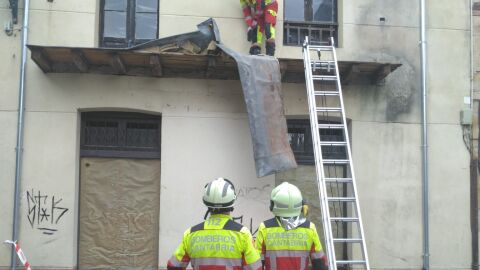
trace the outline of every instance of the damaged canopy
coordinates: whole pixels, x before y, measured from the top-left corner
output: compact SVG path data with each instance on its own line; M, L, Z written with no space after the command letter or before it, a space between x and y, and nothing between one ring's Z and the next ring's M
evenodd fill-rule
M194 47L199 47L198 52L204 51L210 47L212 41L216 42L218 48L235 59L237 63L249 119L257 176L261 177L298 167L288 140L286 120L284 114L281 86L281 76L279 64L276 58L264 56L253 56L241 54L230 49L225 45L221 43L218 28L214 20L210 19L199 24L197 32L174 36L159 40L152 41L132 48L136 50L149 48L153 46L163 46L174 43L179 47L185 47L185 44L193 44Z

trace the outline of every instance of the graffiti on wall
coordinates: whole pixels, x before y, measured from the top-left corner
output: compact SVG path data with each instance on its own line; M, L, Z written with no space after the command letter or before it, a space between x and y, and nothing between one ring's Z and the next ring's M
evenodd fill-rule
M27 213L27 217L31 227L43 232L43 234L48 235L52 235L58 231L57 226L61 220L63 216L67 213L69 209L65 207L62 207L62 199L57 196L53 195L48 195L39 190L37 192L33 189L26 192L27 205L28 209Z
M266 193L270 195L271 188L272 190L270 183L265 185L261 187L255 186L242 186L238 188L237 188L236 192L238 197L242 197L255 200L260 200L264 197L262 195Z
M256 228L254 228L253 219L254 218L250 218L249 220L249 224L245 224L243 223L244 219L244 216L243 215L236 217L232 217L233 220L247 227L250 231L253 237L255 238L256 234L258 231L258 224L255 224Z
M268 206L265 201L266 194L270 194L272 188L272 184L266 184L262 186L241 186L236 188L237 197L246 199L250 201L252 200L261 205L265 207L269 207ZM258 227L260 222L264 220L256 220L250 215L241 213L241 215L233 218L233 220L243 225L249 229L254 239L255 239L258 231Z

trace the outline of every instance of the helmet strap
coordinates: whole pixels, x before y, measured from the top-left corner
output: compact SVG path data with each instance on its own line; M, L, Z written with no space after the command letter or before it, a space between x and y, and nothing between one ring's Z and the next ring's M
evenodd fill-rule
M204 220L206 220L208 215L211 211L211 210L212 209L208 208L204 216Z

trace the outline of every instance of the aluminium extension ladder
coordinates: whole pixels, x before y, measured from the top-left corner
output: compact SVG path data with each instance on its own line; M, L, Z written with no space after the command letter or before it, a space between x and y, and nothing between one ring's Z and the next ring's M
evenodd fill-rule
M347 125L338 66L335 49L334 38L330 39L330 46L323 46L311 45L307 36L303 45L304 63L312 137L321 210L325 238L326 254L328 258L329 270L346 269L370 269L357 193Z

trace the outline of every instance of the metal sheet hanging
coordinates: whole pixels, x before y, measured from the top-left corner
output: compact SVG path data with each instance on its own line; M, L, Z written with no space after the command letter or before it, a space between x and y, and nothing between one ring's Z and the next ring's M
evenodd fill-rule
M262 177L278 172L289 170L297 167L295 159L289 143L286 120L284 113L283 102L283 96L281 86L281 75L278 61L276 58L267 56L253 56L241 54L230 49L223 44L216 44L220 49L235 59L237 63L249 118L249 122L252 139L257 176Z

